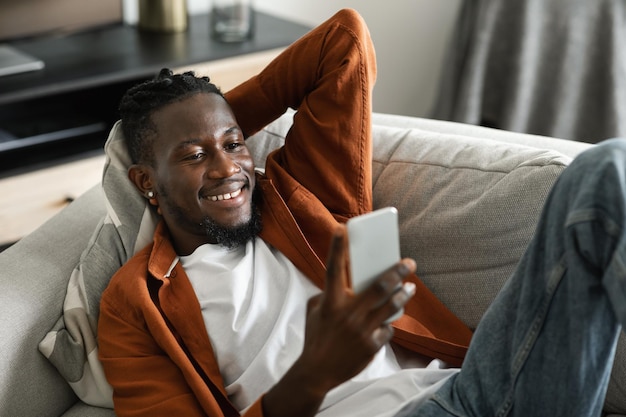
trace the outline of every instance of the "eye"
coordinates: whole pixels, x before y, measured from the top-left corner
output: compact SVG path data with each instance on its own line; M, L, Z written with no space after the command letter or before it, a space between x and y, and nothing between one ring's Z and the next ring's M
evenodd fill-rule
M233 141L225 144L224 149L227 151L231 152L235 152L242 149L245 149L245 142L241 141Z
M200 160L204 158L206 154L204 152L198 151L194 153L189 155L184 158L185 160L192 161Z

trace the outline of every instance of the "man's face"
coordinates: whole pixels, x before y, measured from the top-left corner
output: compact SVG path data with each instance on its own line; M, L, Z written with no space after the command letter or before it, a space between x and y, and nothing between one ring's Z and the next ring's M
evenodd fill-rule
M218 243L215 228L207 228L207 223L222 229L236 229L249 224L253 214L252 193L255 185L254 164L234 115L225 100L215 93L199 93L169 105L153 113L152 120L156 128L154 145L155 164L148 172L163 216L173 237L177 251L182 255L192 252L198 246L205 243Z

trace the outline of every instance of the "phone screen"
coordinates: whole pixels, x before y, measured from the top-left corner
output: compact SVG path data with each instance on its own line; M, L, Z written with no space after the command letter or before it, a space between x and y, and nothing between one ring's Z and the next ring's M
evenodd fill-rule
M347 225L349 244L349 252L352 286L355 293L359 293L369 286L380 274L392 266L400 260L400 251L398 221L398 213L394 207L386 207L348 220Z

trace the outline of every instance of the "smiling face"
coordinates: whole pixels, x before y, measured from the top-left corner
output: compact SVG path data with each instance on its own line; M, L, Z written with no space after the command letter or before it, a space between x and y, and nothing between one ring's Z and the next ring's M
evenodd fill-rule
M255 184L254 163L245 143L243 135L229 106L223 98L214 93L196 93L158 109L150 116L155 128L153 145L154 161L151 165L134 165L129 171L130 178L144 194L151 190L157 195L150 202L157 203L174 241L175 248L180 255L189 254L203 243L223 243L223 234L236 236L257 233L256 227L251 227L250 223L257 221L252 197ZM235 240L248 240L251 236L235 237Z

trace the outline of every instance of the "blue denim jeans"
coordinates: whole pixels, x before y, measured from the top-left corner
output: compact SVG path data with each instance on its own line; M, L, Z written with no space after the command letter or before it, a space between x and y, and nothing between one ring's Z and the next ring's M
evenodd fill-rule
M548 198L535 235L519 265L479 324L461 371L449 380L430 400L418 407L406 407L398 416L516 416L525 417L548 416L599 416L603 405L620 328L626 321L626 140L612 139L581 154L561 175Z

